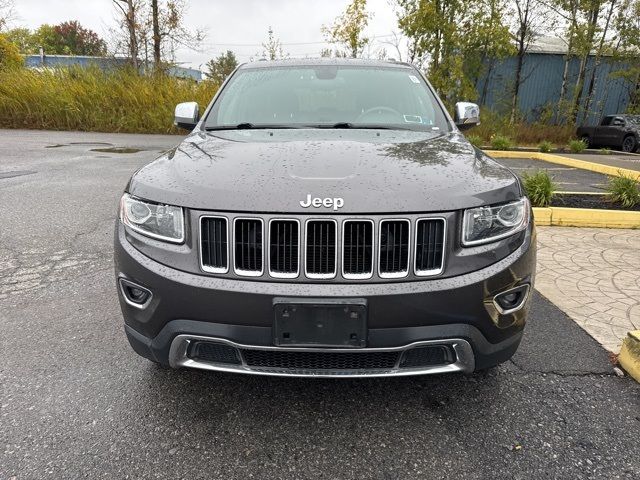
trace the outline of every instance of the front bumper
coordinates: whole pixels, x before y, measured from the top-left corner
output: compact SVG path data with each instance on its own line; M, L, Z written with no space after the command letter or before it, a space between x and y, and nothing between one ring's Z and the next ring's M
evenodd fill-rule
M165 266L136 250L128 240L123 226L119 224L116 230L115 255L117 276L141 285L154 294L145 309L136 308L125 301L119 288L119 294L128 339L136 352L153 361L167 365L271 375L324 376L386 376L459 371L468 372L489 367L505 361L513 355L520 342L530 301L529 295L520 310L505 314L500 312L493 300L496 294L523 284L533 284L535 268L535 231L532 226L520 247L508 256L481 270L454 277L385 284L314 284L271 282L217 278L185 272ZM349 349L349 354L400 351L396 364L390 367L365 369L294 368L248 365L242 354L235 366L192 358L188 346L199 340L228 345L240 350L292 352L301 355L305 349L273 347L273 299L282 296L294 298L357 298L366 300L368 311L368 335L366 348ZM453 353L446 363L402 369L399 363L416 344L426 344L446 348ZM313 349L312 352L340 353L339 349Z

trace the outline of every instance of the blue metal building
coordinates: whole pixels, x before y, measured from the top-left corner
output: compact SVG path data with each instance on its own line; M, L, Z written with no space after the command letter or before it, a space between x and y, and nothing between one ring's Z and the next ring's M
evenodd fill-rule
M566 49L559 39L545 37L533 45L524 60L522 75L524 80L520 88L518 106L521 113L530 121L538 120L545 113L557 106L560 99ZM635 86L611 73L625 69L625 64L606 56L601 58L596 74L593 99L587 115L579 114L578 123L596 124L603 115L624 112L629 102L631 89ZM478 83L478 103L496 112L506 112L510 110L517 61L517 57L509 57L494 64ZM567 98L572 100L576 86L580 63L580 59L572 58L569 64ZM582 99L586 100L590 80L595 62L595 57L591 56L588 61Z
M128 63L128 59L123 57L102 57L84 56L62 55L25 55L25 66L28 68L42 68L47 67L52 68L70 66L77 66L86 67L91 65L95 65L104 69L115 68L124 66ZM168 70L169 74L176 77L190 79L200 82L204 76L200 70L178 66L171 66Z

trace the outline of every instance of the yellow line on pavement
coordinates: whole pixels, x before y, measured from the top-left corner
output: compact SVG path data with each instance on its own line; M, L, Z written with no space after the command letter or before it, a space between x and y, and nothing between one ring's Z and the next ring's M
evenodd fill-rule
M591 171L611 176L630 176L640 180L640 172L628 169L616 167L588 161L575 159L553 154L538 152L512 151L487 150L483 151L488 155L497 158L524 159L535 159L553 163Z
M608 228L640 228L640 211L629 211L594 209L571 208L559 207L533 207L535 224L539 226L562 226L585 227Z

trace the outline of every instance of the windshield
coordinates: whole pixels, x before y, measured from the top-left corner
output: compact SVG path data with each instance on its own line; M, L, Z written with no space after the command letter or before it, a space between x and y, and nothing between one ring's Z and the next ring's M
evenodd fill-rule
M294 128L376 128L405 129L434 132L448 132L450 128L442 110L424 80L411 68L360 66L319 65L315 66L270 67L241 69L235 73L217 99L205 122L205 128L263 128L267 127Z

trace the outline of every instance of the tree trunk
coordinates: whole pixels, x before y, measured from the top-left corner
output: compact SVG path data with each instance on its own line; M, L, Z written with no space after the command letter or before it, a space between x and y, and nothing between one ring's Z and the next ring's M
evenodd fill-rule
M577 83L575 90L575 99L570 118L572 124L576 123L582 100L582 96L585 84L586 68L591 51L596 30L600 6L600 2L597 2L592 8L590 12L589 25L587 35L587 42L583 56L581 60Z
M589 83L587 97L585 104L585 116L587 117L589 114L595 88L597 71L600 65L607 33L610 23L611 18L613 13L616 0L611 0L611 4L603 31L600 40Z
M157 70L161 67L161 39L159 23L159 15L158 0L151 0L152 10L152 18L153 40L153 45L154 67Z

